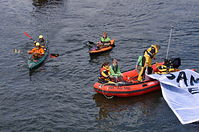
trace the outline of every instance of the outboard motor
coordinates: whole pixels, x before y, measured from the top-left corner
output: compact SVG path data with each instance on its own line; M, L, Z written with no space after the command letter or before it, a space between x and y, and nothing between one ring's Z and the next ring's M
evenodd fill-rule
M178 58L171 58L170 60L166 59L165 58L164 65L165 65L170 68L179 68L177 67L181 66L181 60L178 56Z

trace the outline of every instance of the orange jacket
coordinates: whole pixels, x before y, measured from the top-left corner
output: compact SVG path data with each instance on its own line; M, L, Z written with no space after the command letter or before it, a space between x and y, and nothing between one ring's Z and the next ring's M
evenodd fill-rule
M43 48L38 48L40 49L34 48L30 51L27 52L30 54L35 53L40 54L44 54L45 52Z

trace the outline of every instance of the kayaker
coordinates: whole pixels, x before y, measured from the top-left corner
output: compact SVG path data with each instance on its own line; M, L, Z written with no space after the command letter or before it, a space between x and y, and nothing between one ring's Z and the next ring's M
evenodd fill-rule
M110 77L113 82L118 82L123 81L123 77L121 71L120 73L120 68L118 64L118 62L115 58L114 60L113 58L112 65L110 65L109 69L110 67Z
M38 41L44 49L45 45L46 46L45 43L46 45L46 42L43 36L44 35L39 35L39 40Z
M106 32L103 32L103 34L101 38L100 39L101 43L105 45L106 44L108 44L109 46L110 42L111 39L108 37Z
M45 39L44 39L43 35L39 35L39 42L41 43L45 43Z
M45 52L43 48L41 46L39 42L38 41L35 45L35 48L31 49L33 50L28 51L28 54L34 54L31 56L35 59L39 58L43 56Z
M109 62L104 62L106 63L103 63L100 70L100 74L99 81L103 83L111 83L110 78L110 70L109 65L110 67Z
M98 45L98 48L105 47L105 46L109 46L111 43L111 39L108 37L106 32L103 32L103 34L101 38L100 37L100 42L96 42L98 43L97 47Z
M145 74L146 68L147 70L147 74L151 74L153 71L152 66L151 68L152 64L152 60L154 58L155 60L154 56L159 52L157 51L161 48L160 47L159 45L151 45L151 47L144 51L144 54L142 58L142 66L138 76L138 81L142 81L144 80L143 78Z

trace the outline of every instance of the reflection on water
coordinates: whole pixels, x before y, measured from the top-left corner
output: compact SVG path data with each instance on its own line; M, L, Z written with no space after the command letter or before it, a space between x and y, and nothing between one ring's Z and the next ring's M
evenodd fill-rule
M32 0L33 9L31 13L30 24L33 29L31 30L35 30L36 27L37 29L37 30L33 32L37 34L49 35L49 31L52 27L53 29L60 25L58 20L61 18L62 18L66 11L67 10L66 7L67 0Z
M142 96L131 97L127 98L122 98L114 97L114 98L109 100L104 97L103 95L99 94L98 93L93 96L93 100L95 101L97 107L99 107L99 114L96 120L101 120L103 119L115 117L118 113L122 113L124 111L129 111L131 112L130 117L131 115L134 120L139 120L144 117L149 116L154 109L158 106L159 101L162 97L161 93L160 91L156 91Z
M33 0L33 3L32 4L37 7L38 6L42 6L54 4L53 5L59 4L63 2L63 0Z
M47 0L33 0L33 5L36 6L43 6L49 1Z
M110 52L106 52L99 55L90 55L90 59L89 62L92 63L102 64L107 61L110 62L111 62L112 58L110 54L111 50Z

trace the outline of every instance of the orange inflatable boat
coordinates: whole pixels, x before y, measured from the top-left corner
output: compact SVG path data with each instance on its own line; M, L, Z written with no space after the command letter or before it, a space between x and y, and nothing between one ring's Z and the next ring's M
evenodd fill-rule
M101 54L99 53L104 53L104 52L112 50L112 49L115 45L114 42L115 44L115 40L112 40L111 39L110 44L109 46L105 46L99 49L96 48L89 50L89 54L92 55Z
M159 81L151 79L142 82L138 82L137 80L138 74L137 70L134 69L134 70L122 73L123 74L123 78L125 82L126 83L108 83L102 84L104 83L96 82L94 85L94 90L98 93L103 94L103 95L111 97L112 96L124 97L135 96L145 94L150 92L155 91L160 89ZM156 67L157 64L155 64L152 66L154 71L158 71ZM157 63L160 64L164 64L162 63Z

